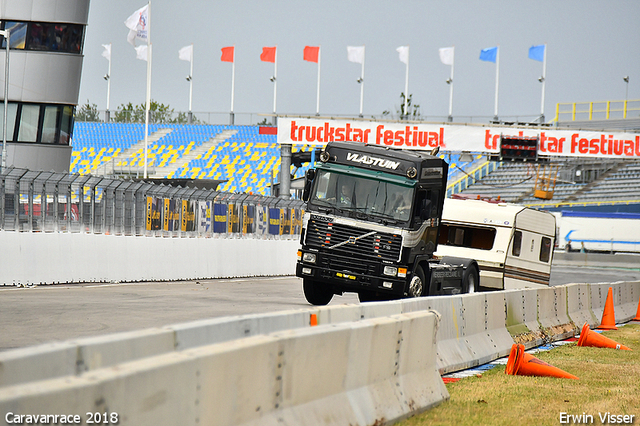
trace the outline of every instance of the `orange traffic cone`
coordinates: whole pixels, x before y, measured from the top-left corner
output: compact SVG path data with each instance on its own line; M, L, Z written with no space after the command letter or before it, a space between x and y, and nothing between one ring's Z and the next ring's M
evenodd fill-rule
M605 307L603 313L601 324L595 328L606 330L617 330L615 318L614 306L613 302L612 287L609 287L608 294L605 303Z
M580 346L588 346L604 348L610 348L626 350L631 350L631 349L607 337L593 331L592 331L587 323L585 323L582 328L579 339L577 345Z
M524 345L520 344L513 344L508 360L505 372L506 374L515 375L538 376L545 376L561 378L576 379L579 378L558 368L550 365L529 354L524 351Z
M639 302L637 312L635 318L631 319L635 321L640 321L640 299Z

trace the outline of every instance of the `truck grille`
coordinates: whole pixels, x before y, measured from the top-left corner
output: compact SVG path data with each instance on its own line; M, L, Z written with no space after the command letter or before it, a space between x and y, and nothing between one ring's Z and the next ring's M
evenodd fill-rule
M374 232L352 226L310 219L306 233L306 243L308 247L327 254L331 254L343 259L334 261L348 264L349 268L369 269L365 264L358 265L358 262L369 262L373 261L377 264L381 261L388 261L395 262L399 261L402 242L401 235L388 233Z

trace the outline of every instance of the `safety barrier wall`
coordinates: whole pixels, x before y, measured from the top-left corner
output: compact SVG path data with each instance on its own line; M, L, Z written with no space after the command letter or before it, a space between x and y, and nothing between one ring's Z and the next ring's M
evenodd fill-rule
M506 328L516 343L522 344L529 348L541 345L545 341L546 337L538 320L537 289L522 289L520 290L511 290L504 292L505 297L506 315Z
M157 383L152 366L160 365L158 374L172 374L171 360L184 363L193 351L209 352L209 347L226 343L234 347L243 346L246 339L273 334L304 335L309 328L311 315L315 315L319 326L340 329L405 315L419 315L431 310L437 311L441 317L439 329L435 336L429 332L388 336L383 350L371 345L371 332L364 333L362 340L352 340L345 351L334 345L333 338L316 342L297 355L301 358L319 356L318 366L308 368L315 371L325 363L325 357L361 362L360 369L367 369L375 354L376 365L393 358L397 346L411 339L410 344L435 343L433 369L440 374L472 367L506 355L514 342L522 342L528 347L565 338L569 334L577 333L584 321L593 326L599 325L609 286L612 290L617 322L624 322L634 317L640 295L640 281L608 284L571 284L552 288L513 290L465 295L441 296L354 305L340 305L274 313L210 319L156 329L137 331L0 352L0 406L8 401L18 406L31 398L31 392L42 384L58 383L70 392L68 383L85 384L108 376L117 383L121 380L132 380L140 373L126 373L132 364L144 366L142 376L149 377L149 383ZM232 369L221 378L212 373L213 377L231 383L246 380L241 371L236 372ZM259 351L252 357L246 354L248 365L267 356ZM363 390L367 409L373 409L370 399L369 389ZM40 392L61 392L57 386L48 388ZM362 347L371 347L366 356L358 352ZM297 401L296 404L316 406L311 402ZM390 358L377 358L378 353L389 354ZM337 403L327 396L323 403ZM360 394L352 389L349 398ZM437 391L438 385L425 381ZM332 375L326 380L341 380ZM82 410L93 406L78 405ZM112 409L118 406L110 403Z
M600 322L601 316L599 320L591 309L591 297L590 284L584 284L576 283L567 285L567 307L568 315L572 320L576 326L581 327L584 323L588 323L590 327L596 327ZM638 287L630 285L626 287L633 289Z
M328 325L427 310L440 312L442 319L437 337L437 366L442 374L478 365L507 354L513 342L530 347L567 337L567 330L577 333L585 321L592 327L599 326L608 288L612 286L614 295L627 295L614 303L617 321L624 322L634 318L640 296L640 281L610 284L572 284L546 289L529 289L462 295L428 297L387 302L329 306L264 314L255 314L207 319L163 327L53 343L7 351L0 353L0 386L76 374L170 351L178 351L253 336L309 326L311 315L315 315L318 325ZM591 292L604 293L601 305L591 303Z
M423 311L353 322L284 331L169 353L121 364L116 368L94 370L82 375L44 381L35 386L25 384L0 388L0 413L19 413L106 413L111 420L116 412L120 425L247 424L342 424L365 425L388 423L429 408L449 398L435 366L435 341L438 313Z
M573 324L568 315L566 285L546 288L538 289L537 293L538 303L538 320L540 325L547 335L555 336L554 340L567 338L573 336L576 332L577 324Z
M227 239L203 238L173 238L120 236L92 234L38 233L0 231L0 285L82 282L155 281L237 277L291 275L295 270L296 252L299 247L298 239L273 240L249 238Z

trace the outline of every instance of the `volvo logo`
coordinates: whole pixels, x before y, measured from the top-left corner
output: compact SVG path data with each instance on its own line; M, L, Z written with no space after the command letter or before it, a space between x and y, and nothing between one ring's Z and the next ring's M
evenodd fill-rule
M357 238L354 236L350 236L348 242L351 244L356 244Z

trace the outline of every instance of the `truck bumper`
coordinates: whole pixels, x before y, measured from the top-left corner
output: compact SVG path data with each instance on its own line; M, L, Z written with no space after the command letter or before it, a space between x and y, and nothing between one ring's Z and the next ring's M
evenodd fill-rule
M400 297L405 296L406 278L391 277L357 273L346 270L338 270L302 262L298 261L296 267L296 276L326 283L331 285L335 294L340 294L346 291L351 291L355 292L364 291L376 292L393 296Z

